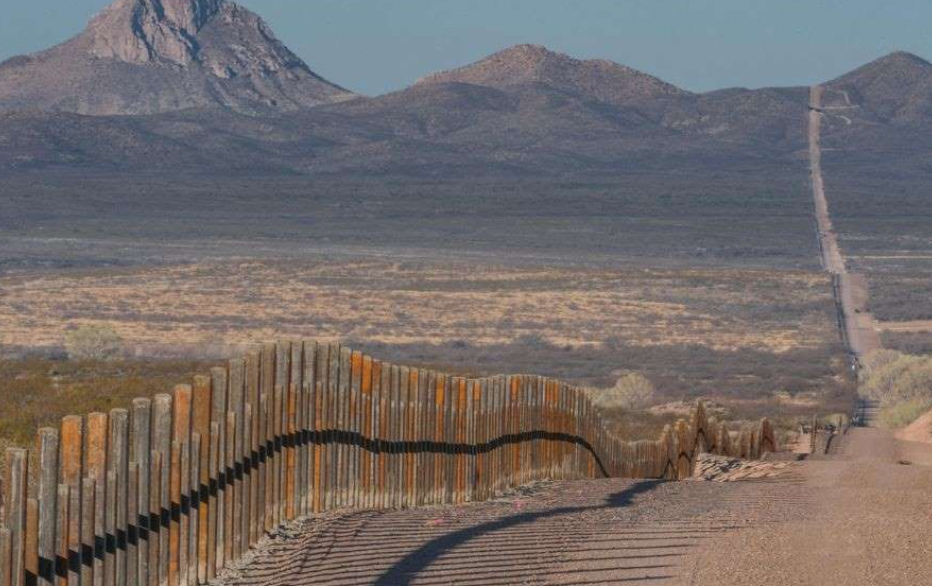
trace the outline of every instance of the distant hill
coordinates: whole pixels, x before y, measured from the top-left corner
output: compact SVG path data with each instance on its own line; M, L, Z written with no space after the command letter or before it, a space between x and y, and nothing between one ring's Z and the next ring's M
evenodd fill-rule
M117 0L74 39L42 52L0 63L0 170L59 168L116 171L260 172L366 176L399 175L430 177L611 175L620 172L682 168L709 172L722 165L794 166L806 155L808 88L728 89L696 94L626 66L604 60L581 60L534 45L517 45L463 67L430 75L401 91L371 98L358 96L320 78L274 37L259 17L225 0ZM926 128L932 126L932 65L914 55L895 53L827 83L825 137L829 156L849 148L909 151L920 162L932 148Z
M929 175L932 168L932 64L910 53L896 52L876 60L824 84L823 155L834 169L845 167L852 172L865 172L874 177L882 173L903 176Z
M142 115L193 108L222 107L247 114L264 114L295 109L352 98L353 94L317 76L277 39L265 23L252 12L223 0L117 0L91 21L81 34L59 45L32 55L15 57L0 64L0 110L31 108L94 115Z
M620 106L641 103L665 97L685 96L689 93L663 81L634 69L606 60L578 60L564 54L554 52L537 45L518 45L496 53L476 63L461 68L429 75L416 83L420 86L449 83L463 83L500 89L529 84L540 84L594 101Z
M861 67L826 84L826 88L847 92L850 104L867 110L870 115L885 121L912 121L929 119L932 115L932 64L917 56L904 52L896 52ZM847 105L840 102L836 105Z

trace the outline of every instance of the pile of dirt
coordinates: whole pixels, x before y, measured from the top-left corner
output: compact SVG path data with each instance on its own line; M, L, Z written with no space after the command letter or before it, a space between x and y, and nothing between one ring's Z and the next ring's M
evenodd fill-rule
M920 417L911 424L896 432L896 438L903 441L927 443L932 443L932 410Z

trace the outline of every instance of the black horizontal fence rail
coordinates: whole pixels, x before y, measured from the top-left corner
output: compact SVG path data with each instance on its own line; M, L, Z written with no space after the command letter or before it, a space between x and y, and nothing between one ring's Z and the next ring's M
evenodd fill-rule
M168 393L133 401L131 408L64 418L58 429L39 429L34 463L25 449L7 449L3 473L4 517L0 526L0 586L50 585L89 586L185 586L206 583L254 547L263 536L294 519L328 510L402 508L483 501L511 488L534 481L618 477L676 480L691 476L696 457L701 451L751 459L777 450L773 430L766 419L733 436L724 425L709 418L701 401L689 419L667 427L658 440L629 442L611 436L584 390L548 377L518 375L468 379L433 371L382 362L339 345L307 341L271 343ZM29 473L37 480L30 494Z

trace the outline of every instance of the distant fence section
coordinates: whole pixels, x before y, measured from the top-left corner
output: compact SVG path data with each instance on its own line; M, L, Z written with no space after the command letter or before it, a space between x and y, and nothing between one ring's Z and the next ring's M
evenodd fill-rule
M0 586L42 585L177 586L204 584L242 556L268 532L295 518L327 510L357 508L400 508L485 500L511 487L537 480L610 477L681 479L689 476L700 451L754 459L777 448L773 432L766 419L734 436L722 424L711 420L700 403L691 418L665 430L658 441L625 442L611 436L583 390L540 376L498 376L474 380L382 362L340 346L305 342L270 344L167 394L133 401L131 408L64 418L59 429L40 429L32 463L26 449L7 449L4 474L5 515L0 528Z
M827 418L820 418L816 415L813 415L809 424L800 426L800 435L809 435L809 455L814 456L823 456L829 454L839 437L847 434L853 424L853 420L841 413Z

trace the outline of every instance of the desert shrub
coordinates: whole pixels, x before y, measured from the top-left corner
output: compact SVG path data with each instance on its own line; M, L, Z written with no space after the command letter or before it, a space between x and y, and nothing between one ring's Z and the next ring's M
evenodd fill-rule
M41 427L58 425L62 417L70 414L81 415L96 411L108 412L111 408L127 408L135 397L150 397L156 394L170 392L177 383L189 383L194 374L208 374L217 361L167 360L61 361L37 358L0 361L0 427L0 449L5 445L29 446L33 444L36 430Z
M881 401L881 423L887 427L902 427L912 422L932 406L932 358L906 355L897 352L883 351L871 355L866 362L859 390L862 395Z
M656 391L652 382L644 376L638 373L631 372L625 374L618 378L614 386L607 389L593 389L589 391L590 398L596 406L605 409L642 409L649 406L654 400Z
M602 412L605 421L610 432L617 437L628 441L653 440L660 437L665 426L675 424L678 416L672 413L655 414L649 411L633 411L622 409L609 409Z
M868 378L876 371L895 362L904 356L902 353L893 350L881 349L868 354L861 359L861 377Z
M880 415L880 422L882 426L893 429L907 426L915 421L932 408L932 398L926 397L918 397L894 404L881 410Z
M915 355L932 355L932 338L927 333L921 332L885 332L883 335L883 342L886 347L892 349L905 353Z
M877 368L871 370L863 377L860 389L862 394L886 404L905 401L918 397L932 397L932 359L905 355L900 356Z
M82 326L77 329L68 332L65 337L65 346L68 357L72 360L89 360L104 361L119 358L122 348L122 338L108 325L92 325L90 326Z
M550 348L551 346L550 342L542 335L537 333L525 333L516 338L514 342L516 345L525 347L525 348L537 350Z

